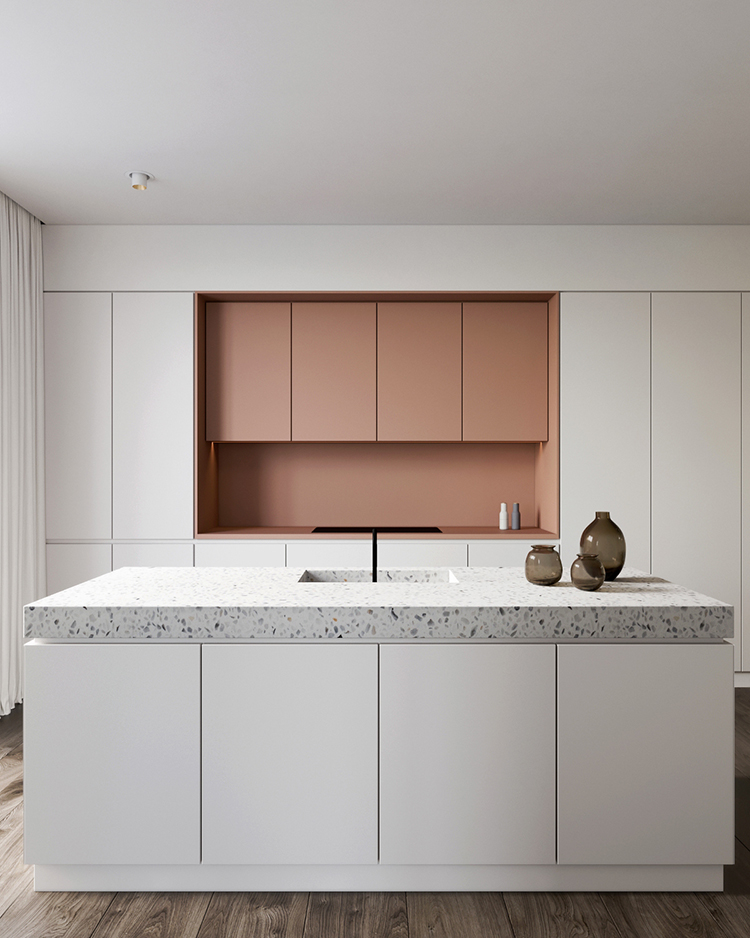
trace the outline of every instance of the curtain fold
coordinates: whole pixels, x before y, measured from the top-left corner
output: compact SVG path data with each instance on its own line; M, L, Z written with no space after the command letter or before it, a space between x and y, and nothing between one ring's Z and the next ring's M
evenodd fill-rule
M44 448L43 355L43 297L41 221L0 192L0 715L8 713L23 698L22 633L22 606L45 595Z

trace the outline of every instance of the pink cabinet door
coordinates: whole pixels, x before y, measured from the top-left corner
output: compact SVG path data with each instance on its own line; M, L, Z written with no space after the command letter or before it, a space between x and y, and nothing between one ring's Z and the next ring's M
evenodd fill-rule
M372 303L292 303L292 439L296 441L374 441L376 437L376 305Z
M206 303L206 439L220 441L287 441L291 439L290 356L290 303L235 302L237 303Z
M548 353L547 346L548 312L546 303L463 303L463 439L469 441L543 441L548 439Z
M378 303L378 441L461 441L461 304L444 302L417 303Z

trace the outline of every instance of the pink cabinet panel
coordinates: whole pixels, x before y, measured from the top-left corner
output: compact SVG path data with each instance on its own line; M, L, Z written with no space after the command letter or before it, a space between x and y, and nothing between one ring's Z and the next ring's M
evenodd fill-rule
M378 441L461 441L461 304L446 302L422 303L378 303Z
M287 441L291 439L291 377L290 344L291 315L289 303L223 302L206 304L206 439L220 441Z
M376 435L376 303L292 303L292 441L375 441Z
M548 312L547 303L463 303L463 439L470 441L544 441L548 439L548 355L547 346Z

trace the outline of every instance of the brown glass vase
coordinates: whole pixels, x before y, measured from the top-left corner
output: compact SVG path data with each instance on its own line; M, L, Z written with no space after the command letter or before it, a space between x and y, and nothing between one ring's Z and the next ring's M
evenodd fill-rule
M613 580L617 577L623 568L626 554L626 545L623 533L617 524L610 519L610 513L606 511L597 511L595 519L586 527L581 536L580 543L581 552L597 554L605 570L605 577L608 581Z
M528 581L537 585L550 586L555 584L561 579L563 570L561 559L553 545L533 545L526 558L525 565L525 576Z
M571 581L575 587L582 590L591 591L599 589L605 581L605 570L603 565L596 554L583 552L578 554L571 567Z

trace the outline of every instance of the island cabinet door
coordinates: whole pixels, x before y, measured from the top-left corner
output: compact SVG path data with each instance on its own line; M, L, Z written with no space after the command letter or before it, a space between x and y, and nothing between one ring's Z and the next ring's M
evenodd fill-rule
M266 644L262 645L204 645L203 650L203 864L377 864L377 645Z
M727 644L693 645L596 645L559 645L558 704L558 857L561 864L675 864L714 865L734 863L734 703L732 645Z
M24 754L25 767L24 794L25 862L37 864L192 864L200 862L200 647L196 645L94 644L29 644L25 647Z
M555 835L555 649L554 645L490 644L390 644L381 646L380 860L386 864L555 864Z

